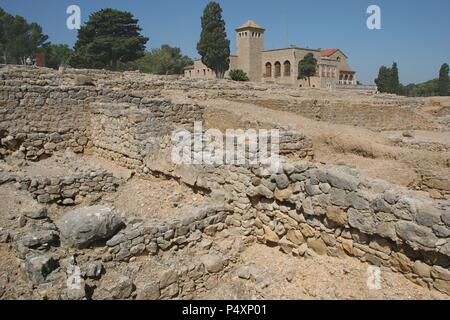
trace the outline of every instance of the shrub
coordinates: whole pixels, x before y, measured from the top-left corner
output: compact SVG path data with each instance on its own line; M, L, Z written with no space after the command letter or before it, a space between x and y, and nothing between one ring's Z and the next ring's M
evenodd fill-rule
M236 81L249 81L249 79L247 75L244 71L240 69L235 69L237 70L231 70L229 75L231 80Z

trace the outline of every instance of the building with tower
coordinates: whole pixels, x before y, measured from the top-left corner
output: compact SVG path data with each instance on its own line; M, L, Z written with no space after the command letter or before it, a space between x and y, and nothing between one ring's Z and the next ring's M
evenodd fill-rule
M300 87L309 87L307 79L298 79L298 65L307 53L312 53L318 62L315 76L310 78L311 83L311 87L322 88L333 88L337 85L356 85L357 81L356 72L353 71L348 63L348 58L339 48L325 50L304 48L293 46L285 48L265 50L264 45L264 37L265 29L253 21L250 20L236 30L237 55L230 55L230 67L225 76L228 76L229 70L240 69L246 72L252 82L276 83ZM193 65L185 68L185 77L190 78L215 78L214 72L204 65L201 60L196 60Z

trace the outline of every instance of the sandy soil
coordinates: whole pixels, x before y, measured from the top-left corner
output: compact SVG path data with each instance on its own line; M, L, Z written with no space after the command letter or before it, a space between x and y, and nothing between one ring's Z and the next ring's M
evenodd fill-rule
M152 218L167 218L171 216L176 216L179 211L182 207L202 202L203 196L192 192L188 187L180 185L177 181L157 178L142 179L135 177L119 188L117 192L113 194L104 196L102 201L107 203L111 201L121 215L127 217Z
M366 299L373 300L394 299L398 300L449 299L449 297L436 291L421 287L408 280L402 275L391 271L385 268L381 270L381 285L379 289L371 289L367 286L369 265L352 258L336 258L325 256L316 256L312 258L298 258L284 254L277 249L258 244L254 244L243 252L241 256L242 263L220 281L219 286L213 291L199 298L216 299L280 299L284 300L347 299L358 300ZM253 276L248 280L238 278L243 268L249 268Z
M289 127L301 132L313 140L315 156L316 160L323 163L340 164L344 163L356 168L369 177L383 179L396 184L410 187L420 185L420 180L424 171L433 171L439 174L448 175L448 162L450 158L449 153L436 152L396 146L385 133L381 133L362 128L315 121L290 112L271 109L252 104L233 102L223 99L213 99L205 102L208 106L206 119L219 119L208 123L212 125L218 124L220 129L224 127L236 127L247 120L257 124L274 124ZM449 144L450 132L418 132L418 138L429 141Z

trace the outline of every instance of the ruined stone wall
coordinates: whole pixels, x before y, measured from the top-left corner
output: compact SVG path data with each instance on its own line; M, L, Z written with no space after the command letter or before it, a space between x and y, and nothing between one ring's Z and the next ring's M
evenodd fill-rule
M243 235L256 237L267 244L279 246L286 253L301 256L310 248L318 253L336 256L349 255L376 265L390 267L401 272L420 285L433 287L450 295L450 202L430 199L427 195L359 176L357 172L345 166L325 166L287 160L278 174L265 174L259 166L210 165L176 166L170 161L170 133L176 128L190 129L194 122L202 119L203 108L195 105L178 105L153 97L145 97L118 90L84 87L54 87L36 83L29 85L21 81L1 79L3 85L0 89L1 121L2 129L8 136L2 140L6 152L14 151L12 140L20 140L16 147L32 160L49 143L55 143L61 149L69 147L81 151L85 147L103 157L114 160L119 164L133 169L140 174L161 174L209 194L212 200L228 204L232 209L215 210L195 217L174 221L173 225L164 224L161 228L146 229L144 224L136 230L128 229L109 242L111 259L121 260L141 254L143 250L150 251L188 243L198 230L219 229L228 226L238 227ZM56 133L62 137L57 143L50 140ZM304 140L299 134L295 140L285 140L289 143ZM300 152L304 145L299 143Z
M297 102L274 100L254 101L256 104L276 110L292 112L311 119L338 124L359 126L371 129L382 130L438 130L440 126L430 120L414 108L418 107L417 101L408 100L407 98L400 98L390 99L384 96L377 99L374 98L352 102L350 99L345 101L335 100L322 100L302 98ZM240 102L245 102L247 101L236 100Z
M204 107L193 105L176 105L164 100L154 100L142 97L132 103L98 103L92 104L90 127L90 135L92 139L92 149L98 154L104 157L115 161L121 165L130 168L143 171L143 160L147 157L159 152L164 137L169 137L175 128L192 127L195 121L201 121Z
M61 86L52 86L48 80L41 79L36 75L31 74L26 78L17 79L20 75L12 73L2 74L0 81L0 133L2 154L8 151L21 153L26 159L35 160L51 155L56 150L61 150L70 147L76 152L82 152L88 141L86 127L89 116L89 104L98 94L97 90L91 87Z
M413 281L425 287L434 287L442 292L449 293L450 276L450 205L448 201L436 201L419 192L415 192L379 181L361 178L356 171L344 166L317 166L307 162L297 163L289 162L285 164L283 172L275 175L263 175L260 168L250 168L230 166L217 168L197 166L195 171L192 167L178 168L166 174L175 176L186 184L210 190L217 197L231 202L234 212L226 218L227 225L239 227L244 235L255 235L261 241L273 246L279 246L284 253L302 256L309 247L318 253L336 256L349 255L377 266L390 267L404 274Z
M185 213L170 221L166 221L154 219L144 221L122 231L117 234L107 242L109 256L111 260L120 261L125 261L134 256L138 256L145 252L156 255L159 250L166 251L175 246L180 247L186 246L201 239L201 234L213 235L217 232L226 228L225 221L227 217L232 211L231 207L224 206L204 205L199 207L193 207L191 211Z

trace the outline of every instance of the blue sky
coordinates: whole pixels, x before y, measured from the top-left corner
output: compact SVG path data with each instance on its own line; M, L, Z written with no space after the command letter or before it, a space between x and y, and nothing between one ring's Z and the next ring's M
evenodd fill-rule
M365 83L372 83L377 74L380 65L391 65L393 61L397 61L400 69L400 80L405 83L426 81L437 76L441 64L445 62L450 63L450 0L444 0L324 0L318 1L302 0L219 0L223 10L233 54L235 50L234 28L251 18L266 28L265 45L267 49L282 47L292 44L313 48L340 48L349 56L351 65L358 73L361 80ZM83 22L87 20L90 13L101 8L111 7L132 12L139 19L144 35L150 38L148 49L167 44L180 47L184 53L194 58L198 57L196 46L200 32L200 17L207 0L38 0L0 0L0 6L10 13L24 16L27 20L39 23L50 37L51 43L66 43L72 46L76 40L76 31L66 29L66 8L72 4L80 5ZM382 14L382 30L369 30L366 26L367 15L366 10L371 3L380 6Z

